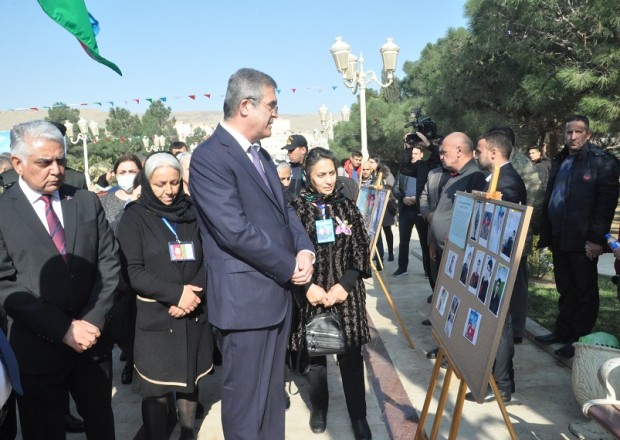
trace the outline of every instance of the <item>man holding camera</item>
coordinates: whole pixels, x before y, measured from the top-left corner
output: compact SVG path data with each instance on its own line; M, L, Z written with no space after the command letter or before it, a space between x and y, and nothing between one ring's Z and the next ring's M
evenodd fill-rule
M431 158L422 161L424 155L423 148L430 148L431 144L422 132L418 132L405 134L404 140L404 150L401 156L401 165L396 184L393 189L394 195L398 199L399 222L399 246L398 267L392 276L401 277L408 273L409 251L409 246L412 230L415 225L419 237L423 258L423 265L425 274L429 279L432 288L435 282L430 275L430 260L427 242L428 228L427 224L419 215L419 198L426 182L429 171L440 166L437 154L431 153Z

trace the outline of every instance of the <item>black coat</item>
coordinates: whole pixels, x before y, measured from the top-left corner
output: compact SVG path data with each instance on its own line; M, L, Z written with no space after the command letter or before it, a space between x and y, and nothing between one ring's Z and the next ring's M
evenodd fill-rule
M121 260L124 275L137 295L137 311L134 356L135 369L144 380L176 384L181 388L192 390L196 382L212 368L212 341L211 328L207 321L205 297L199 307L192 313L182 318L173 318L168 314L169 306L179 304L184 285L189 284L205 288L205 273L203 263L203 254L197 222L177 223L176 231L180 240L193 242L196 261L170 262L168 243L174 241L175 237L160 217L148 211L142 204L134 203L128 206L121 219L118 229L118 239L121 246Z
M594 144L587 142L575 156L573 165L568 178L568 185L566 190L565 207L561 231L552 231L552 226L547 213L550 199L555 185L555 181L561 164L569 154L569 148L565 147L553 160L553 164L546 191L540 237L538 247L546 247L552 244L552 237L556 235L560 250L565 251L584 252L585 240L603 245L607 242L603 236L609 232L618 201L619 191L619 168L617 159Z

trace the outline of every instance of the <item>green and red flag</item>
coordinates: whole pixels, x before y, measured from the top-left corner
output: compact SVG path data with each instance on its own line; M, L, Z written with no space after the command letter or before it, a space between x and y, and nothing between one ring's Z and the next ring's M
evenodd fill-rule
M89 56L96 61L110 68L122 76L122 72L115 64L104 58L100 55L96 39L96 35L99 29L98 23L88 12L84 0L38 0L38 2L46 14L51 18L76 37Z

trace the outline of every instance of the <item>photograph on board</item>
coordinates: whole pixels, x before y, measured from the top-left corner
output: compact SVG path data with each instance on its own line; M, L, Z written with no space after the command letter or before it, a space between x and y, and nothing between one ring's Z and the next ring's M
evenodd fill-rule
M489 255L486 259L482 276L478 293L478 299L484 304L486 303L487 293L488 293L492 277L494 266L495 268L495 261L493 257Z
M463 336L470 342L475 346L477 342L478 331L480 327L481 318L481 314L475 310L470 308L468 314L463 332Z
M469 235L469 239L473 241L477 241L479 231L481 224L482 217L482 213L484 202L482 201L476 201L474 207L474 211L470 222L469 231L470 231Z
M444 329L448 337L450 337L456 316L460 305L460 299L455 295L452 300L449 313L445 324Z
M492 252L496 254L499 252L499 246L507 209L506 207L497 205L495 211L495 213L491 228L491 233L490 235L488 249Z
M491 293L491 297L489 301L489 309L497 318L498 312L501 306L504 295L507 280L509 271L508 267L499 264L493 285Z
M461 269L459 280L463 286L466 286L472 258L473 257L474 249L473 245L467 245L466 252L465 250L465 255Z
M456 267L456 262L458 257L457 253L449 249L448 253L447 262L445 268L445 273L448 277L452 279L454 276L455 271Z
M439 294L436 303L436 308L441 316L444 316L445 311L447 302L449 296L449 292L446 290L444 286L441 286Z
M515 246L516 234L518 230L521 218L521 212L516 210L510 209L508 215L502 241L501 251L501 255L506 261L510 262L511 258L512 252Z
M482 275L484 256L485 255L484 251L478 250L475 257L472 272L469 279L468 286L468 291L473 294L477 293L481 275Z
M495 207L492 203L486 203L484 209L480 230L478 242L482 247L488 247L488 241L491 230L493 215Z

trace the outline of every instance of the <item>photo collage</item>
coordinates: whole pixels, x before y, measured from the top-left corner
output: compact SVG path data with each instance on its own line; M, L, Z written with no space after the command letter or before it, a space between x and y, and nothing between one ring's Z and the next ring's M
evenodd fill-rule
M470 220L465 248L463 252L448 249L444 270L445 276L457 282L452 285L462 286L455 292L449 292L443 285L439 285L439 292L434 305L440 316L446 317L444 329L447 336L451 337L454 324L464 295L472 295L476 297L475 301L466 301L469 305L476 304L476 306L466 307L467 314L462 334L471 344L476 345L483 316L488 314L486 310L495 318L499 317L506 287L510 273L512 260L523 212L483 200L475 200Z

